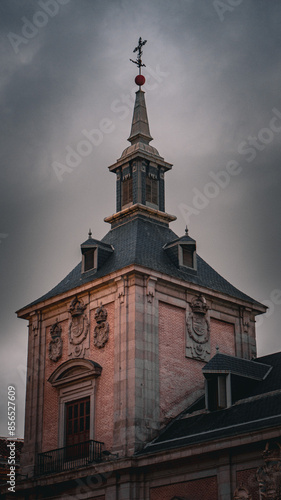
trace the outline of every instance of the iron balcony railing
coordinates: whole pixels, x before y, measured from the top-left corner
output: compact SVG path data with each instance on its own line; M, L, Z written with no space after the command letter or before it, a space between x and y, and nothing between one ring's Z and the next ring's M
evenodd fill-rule
M56 473L66 471L85 466L94 462L100 462L102 453L101 450L104 443L92 440L65 447L38 454L37 459L36 475L42 475Z

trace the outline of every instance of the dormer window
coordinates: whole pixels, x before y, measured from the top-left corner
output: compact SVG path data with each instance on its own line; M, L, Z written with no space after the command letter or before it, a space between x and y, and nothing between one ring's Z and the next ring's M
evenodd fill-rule
M227 384L227 379L231 375L217 375L210 378L206 380L206 405L208 410L213 411L231 406L230 384Z
M96 270L102 266L114 251L113 246L94 239L93 240L91 231L90 230L88 236L89 236L88 240L84 242L81 246L82 260L82 274L91 270Z
M165 244L163 248L173 263L178 267L186 268L190 273L196 274L197 270L196 247L196 241L188 236L188 232L186 227L185 235L182 237Z
M182 255L182 265L188 267L193 268L194 266L194 260L193 256L194 252L192 249L185 246L183 246L181 247Z
M264 380L270 372L272 367L263 363L227 355L218 352L204 367L202 371L205 377L205 394L206 408L211 411L228 408L237 401L244 398L246 393L256 384Z
M194 269L196 269L196 256L195 245L191 244L192 245L185 244L183 245L179 245L178 250L179 248L179 265L189 268Z
M129 177L124 178L122 182L122 207L124 207L127 205L131 204L133 201L133 181L132 177L128 176Z
M83 252L83 261L82 265L83 267L82 272L84 272L88 271L97 267L96 263L97 261L97 249L90 249Z

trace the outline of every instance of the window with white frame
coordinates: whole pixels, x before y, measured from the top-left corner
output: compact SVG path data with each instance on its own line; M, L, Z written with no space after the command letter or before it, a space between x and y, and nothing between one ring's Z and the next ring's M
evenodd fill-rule
M80 443L95 439L94 430L95 396L96 379L100 376L102 369L100 365L92 361L83 359L71 359L59 366L48 379L52 386L56 388L58 392L59 411L58 420L58 448L76 445Z

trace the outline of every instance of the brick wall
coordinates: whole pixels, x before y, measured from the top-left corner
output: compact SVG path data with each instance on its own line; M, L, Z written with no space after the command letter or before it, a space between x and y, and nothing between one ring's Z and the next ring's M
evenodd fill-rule
M160 417L162 421L170 410L196 390L204 388L204 378L202 372L202 368L207 363L185 357L186 335L186 311L182 308L159 302L159 359L160 381ZM218 346L221 353L235 355L234 326L235 325L214 319L210 320L211 335L211 356L216 355L216 347Z
M215 476L207 478L164 486L150 489L150 500L171 500L175 496L182 497L187 500L215 500L218 498L217 487L217 478Z
M235 346L234 329L234 325L229 323L224 322L213 318L212 317L210 322L211 334L211 357L216 354L216 347L219 346L219 352L222 353L235 356Z
M247 488L249 492L252 496L252 500L259 500L258 483L256 477L256 473L257 469L256 468L254 469L250 469L239 471L237 471L236 478L237 483L236 484L238 488L241 484L242 485Z
M96 382L95 415L95 426L94 439L105 443L105 449L110 449L112 445L113 435L113 399L114 363L114 302L105 306L108 313L107 320L109 324L109 339L105 347L100 349L94 346L93 341L93 334L96 323L94 318L95 308L90 313L91 322L89 334L90 336L90 348L88 358L98 363L103 367L102 372ZM46 451L58 448L58 391L47 380L54 370L63 363L69 359L68 354L68 330L69 320L59 323L62 328L63 351L62 356L58 362L54 362L49 359L48 351L49 343L51 339L49 332L50 328L47 328L46 339L45 379L44 396L43 428L42 447L42 451ZM57 320L55 317L53 323Z
M60 323L62 330L61 336L63 343L63 347L62 356L58 362L54 362L49 359L49 353L48 351L51 338L49 326L46 329L46 335L45 374L44 397L43 425L42 448L42 452L58 448L58 392L47 380L55 369L63 363L68 360L68 321L64 321ZM56 319L55 317L53 323L55 323Z
M160 380L160 408L161 420L171 408L184 399L192 392L197 389L204 387L204 378L202 374L202 368L205 363L185 357L185 310L181 308L159 302L159 358Z
M104 348L98 349L92 344L94 325L91 329L91 359L98 363L103 367L101 375L97 380L96 393L95 433L95 439L105 443L105 449L111 449L113 441L114 407L114 390L113 386L114 380L114 302L105 306L108 314L107 320L109 324L109 339Z

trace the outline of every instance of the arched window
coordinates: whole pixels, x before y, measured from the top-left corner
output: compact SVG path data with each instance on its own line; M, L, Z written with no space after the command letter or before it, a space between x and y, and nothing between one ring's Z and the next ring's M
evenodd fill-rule
M91 360L79 359L71 359L60 365L52 374L48 380L50 384L58 390L59 410L59 432L58 447L64 447L95 439L94 431L95 393L96 378L100 376L103 367Z

